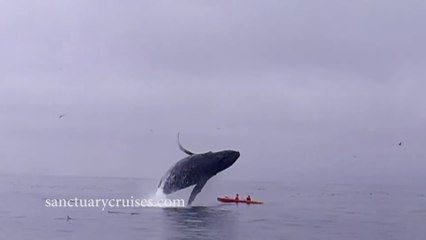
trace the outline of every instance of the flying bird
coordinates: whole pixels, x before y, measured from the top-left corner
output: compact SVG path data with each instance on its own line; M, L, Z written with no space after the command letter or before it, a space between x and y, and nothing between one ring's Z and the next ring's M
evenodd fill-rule
M398 145L401 146L402 146L402 142L399 142Z
M59 118L61 118L65 117L65 114L61 114L60 116L59 114Z

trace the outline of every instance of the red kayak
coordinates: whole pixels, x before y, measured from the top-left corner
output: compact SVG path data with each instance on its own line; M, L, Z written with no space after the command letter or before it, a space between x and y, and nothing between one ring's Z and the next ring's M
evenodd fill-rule
M223 198L219 197L216 199L220 202L227 203L238 203L255 204L262 204L264 203L260 201L256 201L250 200L251 201L245 200L237 200L234 198L225 197Z

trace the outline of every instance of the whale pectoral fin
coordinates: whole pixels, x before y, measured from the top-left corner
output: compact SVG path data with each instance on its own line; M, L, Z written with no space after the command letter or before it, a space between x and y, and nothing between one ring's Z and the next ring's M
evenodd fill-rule
M179 137L180 135L180 134L179 132L177 137L178 139L178 143L179 149L188 155L194 155L194 153L186 149L181 145Z
M188 205L192 205L191 204L195 198L197 194L201 192L202 189L208 180L210 178L205 178L207 179L204 179L197 183L193 190L192 191L190 197L188 201Z

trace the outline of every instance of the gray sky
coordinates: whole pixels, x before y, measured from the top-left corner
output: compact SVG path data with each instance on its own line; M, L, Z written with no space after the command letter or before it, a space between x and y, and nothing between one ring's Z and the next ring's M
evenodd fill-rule
M337 0L313 1L303 0L257 1L250 0L220 1L87 1L79 0L61 1L38 1L0 1L0 171L4 173L57 174L108 176L160 177L172 164L185 156L176 147L176 133L181 131L183 145L196 152L226 149L241 150L241 156L235 165L221 174L221 179L300 180L426 182L426 107L425 103L426 43L426 3L422 1L343 1ZM59 120L60 113L67 115Z

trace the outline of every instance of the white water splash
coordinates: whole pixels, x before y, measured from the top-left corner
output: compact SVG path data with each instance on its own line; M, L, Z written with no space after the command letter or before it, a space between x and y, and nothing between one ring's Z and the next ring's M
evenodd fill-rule
M160 188L162 187L158 188L153 197L151 198L155 200L167 199L167 195L164 193L162 188Z

